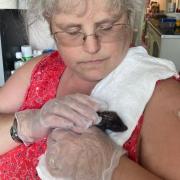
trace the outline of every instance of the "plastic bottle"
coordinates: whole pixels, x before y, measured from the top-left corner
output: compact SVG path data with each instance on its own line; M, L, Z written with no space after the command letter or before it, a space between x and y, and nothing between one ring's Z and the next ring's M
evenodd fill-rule
M32 49L30 45L24 45L22 46L21 47L22 57L24 60L25 61L30 61L28 60L32 59L33 56Z
M175 34L180 35L180 19L177 19L176 21L176 25Z
M33 57L36 57L42 55L43 51L41 50L33 50Z
M23 58L22 57L22 53L20 52L16 52L15 56L16 56L17 61L14 62L14 68L15 70L22 66L23 64L24 66L24 62L25 63Z

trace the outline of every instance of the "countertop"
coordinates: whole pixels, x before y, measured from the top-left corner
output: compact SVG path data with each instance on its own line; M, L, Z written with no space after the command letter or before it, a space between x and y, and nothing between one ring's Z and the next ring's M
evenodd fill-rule
M180 40L180 31L178 34L176 30L175 32L175 29L161 29L159 24L160 24L158 19L151 19L149 20L148 21L148 22L152 27L161 37L162 38L179 38Z

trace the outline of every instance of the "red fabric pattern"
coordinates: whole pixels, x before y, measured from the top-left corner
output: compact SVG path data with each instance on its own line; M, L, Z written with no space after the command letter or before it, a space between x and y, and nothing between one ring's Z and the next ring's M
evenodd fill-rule
M65 66L58 53L59 52L55 52L50 55L44 58L35 68L32 74L31 82L29 86L23 103L20 110L31 109L36 109L40 108L45 102L52 98L56 97L56 92L59 82L59 80L63 72L64 72ZM35 143L28 147L23 144L10 151L5 154L0 156L0 180L37 180L41 179L37 176L36 168L38 161L38 157L44 153L46 148L46 139L44 139Z
M137 149L139 148L137 148L139 136L140 134L144 118L143 120L143 116L141 116L139 121L138 122L138 123L131 136L125 143L123 146L124 149L127 150L128 154L128 157L132 160L136 162L138 162L138 156L137 152L138 154Z
M65 66L59 55L60 54L56 51L51 54L45 57L41 62L36 65L32 74L30 85L27 90L27 92L20 110L31 109L36 109L41 108L44 103L51 99L55 97L60 78L64 71ZM5 154L0 156L0 180L39 180L39 178L36 171L36 167L38 163L38 157L44 153L46 149L46 139L37 142L28 147L23 144L10 151ZM136 127L128 141L124 145L124 147L127 151L129 156L132 160L137 161L137 147L138 139L143 122L143 115L139 121Z

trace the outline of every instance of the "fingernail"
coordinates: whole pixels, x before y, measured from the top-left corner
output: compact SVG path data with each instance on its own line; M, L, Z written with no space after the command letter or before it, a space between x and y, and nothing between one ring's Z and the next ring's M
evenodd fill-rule
M92 126L93 122L94 121L91 121L87 122L87 123L85 127L85 129L87 129Z
M100 123L102 119L102 117L98 116L95 123L94 122L95 125Z

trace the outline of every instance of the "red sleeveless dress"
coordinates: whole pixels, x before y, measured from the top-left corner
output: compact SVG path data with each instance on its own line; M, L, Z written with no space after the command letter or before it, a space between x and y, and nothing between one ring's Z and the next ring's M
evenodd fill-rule
M48 100L54 98L56 95L57 88L61 77L65 69L65 66L58 52L56 51L49 55L48 55L37 64L34 69L31 77L31 81L26 93L23 103L19 110L32 109L38 109L42 107ZM45 152L46 148L46 139L37 142L29 146L25 146L23 143L14 149L0 156L0 180L40 180L36 171L36 167L38 163L38 158ZM129 157L135 161L137 160L137 143L143 121L143 117L141 117L137 126L132 134L131 138L124 144L124 148L128 151Z

